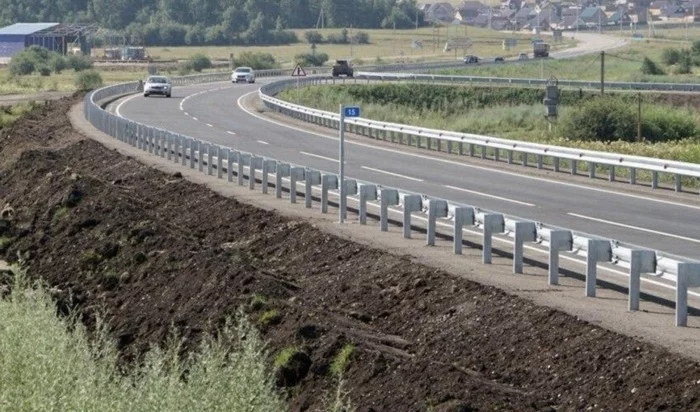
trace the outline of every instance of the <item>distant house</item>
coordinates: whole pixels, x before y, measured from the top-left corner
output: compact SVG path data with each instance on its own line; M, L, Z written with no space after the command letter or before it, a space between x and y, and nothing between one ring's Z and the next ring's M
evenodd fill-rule
M455 17L460 20L465 21L474 20L479 14L488 13L490 8L482 3L478 1L464 1L459 7L456 12Z
M523 28L532 29L538 28L542 30L549 30L554 27L554 28L558 27L561 20L556 14L552 13L541 13L538 15L531 19Z
M517 25L518 27L522 27L526 25L534 17L536 17L537 13L534 9L535 8L528 5L524 5L512 18L513 23Z
M653 16L657 17L664 13L669 6L671 4L667 1L663 0L659 1L657 1L651 2L648 9L650 14Z
M688 13L686 9L682 6L669 5L661 14L660 17L663 20L676 19L685 18Z
M585 22L581 19L575 15L571 16L566 15L568 16L564 16L559 24L559 28L567 30L573 30L577 28L581 28L585 27Z
M449 3L440 2L442 3L426 4L424 8L425 20L431 22L452 22L455 17L455 10L453 6Z
M607 25L607 16L604 12L600 7L587 7L581 11L579 15L580 19L584 21L585 25L589 27L596 27L599 25Z
M625 11L621 9L611 14L608 18L608 25L614 25L618 26L622 24L623 25L629 25L632 20L629 14Z

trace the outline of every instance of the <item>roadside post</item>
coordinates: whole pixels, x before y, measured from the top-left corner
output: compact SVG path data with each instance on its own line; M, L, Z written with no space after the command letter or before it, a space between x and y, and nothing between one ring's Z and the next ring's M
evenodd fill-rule
M346 106L341 103L339 110L339 115L340 119L339 126L339 195L339 223L343 224L346 208L346 187L344 173L344 141L345 119L347 117L360 117L360 108L357 106Z

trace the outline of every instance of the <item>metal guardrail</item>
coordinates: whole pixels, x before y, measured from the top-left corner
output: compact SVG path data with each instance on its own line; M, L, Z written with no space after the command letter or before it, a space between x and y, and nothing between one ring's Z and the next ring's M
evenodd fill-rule
M549 284L558 285L560 252L567 251L587 258L586 279L586 295L594 297L596 293L597 263L606 263L629 269L629 310L639 310L640 277L643 272L674 282L676 286L676 309L675 322L677 326L686 326L688 313L688 288L700 286L700 262L620 242L474 207L363 181L346 179L347 194L358 196L360 223L366 224L368 202L380 209L380 229L386 231L390 207L395 208L403 215L403 236L411 238L411 217L416 213L427 213L427 245L434 245L438 222L451 225L455 254L461 254L463 227L480 228L483 233L483 263L491 264L493 234L501 234L513 238L513 273L522 273L524 243L530 241L549 248ZM215 172L220 179L226 175L231 183L235 176L239 185L243 185L246 177L250 190L254 188L259 175L263 193L267 193L269 186L275 186L276 197L281 198L285 178L288 182L291 203L296 203L297 183L303 181L305 186L304 198L307 207L311 207L313 187L321 185L321 212L327 213L329 191L336 191L339 183L337 175L236 150L116 116L104 110L99 103L113 97L135 92L138 84L134 82L101 88L86 95L84 102L85 117L93 126L125 143L153 154L211 175ZM204 75L177 79L176 85L222 80L216 75ZM270 185L269 174L275 174L275 183ZM281 87L276 82L271 88Z
M656 190L659 180L659 174L667 174L673 177L676 191L682 191L682 177L700 179L700 164L682 162L614 153L601 152L511 140L489 136L433 129L372 120L365 118L352 118L345 121L349 132L375 138L428 149L463 155L468 151L470 156L475 156L476 148L479 148L481 158L499 161L503 159L510 164L514 163L514 154L520 156L522 165L527 166L530 158L534 156L538 169L544 168L544 158L550 160L553 172L560 172L560 160L566 160L570 164L569 173L577 175L579 162L587 162L589 177L596 178L596 166L607 166L609 170L609 181L616 181L616 168L625 168L629 170L629 183L633 185L637 184L637 170L651 171L651 187ZM365 73L353 79L343 78L339 79L328 76L315 76L297 80L282 80L265 85L260 89L259 96L268 108L302 120L335 129L339 128L339 114L311 108L290 103L274 97L283 90L297 86L297 82L303 86L353 83L363 79L368 80L392 81L397 79L434 78L428 75L411 75L407 76L374 74ZM540 79L522 79L537 83Z

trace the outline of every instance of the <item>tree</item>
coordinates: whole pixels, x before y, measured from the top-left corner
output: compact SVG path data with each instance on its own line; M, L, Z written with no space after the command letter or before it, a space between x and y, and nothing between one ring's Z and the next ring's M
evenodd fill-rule
M642 65L640 69L643 74L650 75L661 75L665 74L663 70L653 61L647 57L644 58Z
M304 36L307 41L307 43L312 44L318 44L323 43L323 35L317 31L305 31Z

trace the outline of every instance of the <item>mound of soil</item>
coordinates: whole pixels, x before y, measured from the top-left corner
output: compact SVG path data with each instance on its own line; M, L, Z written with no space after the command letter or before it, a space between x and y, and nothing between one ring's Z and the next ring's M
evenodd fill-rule
M243 307L259 325L273 352L293 345L301 349L277 375L279 386L295 386L289 391L291 410L316 410L335 382L330 371L333 361L348 342L355 346L345 373L354 404L362 411L574 410L591 409L624 410L698 410L700 406L700 365L658 348L597 327L557 311L417 263L408 256L396 256L326 234L307 222L291 220L219 195L203 187L151 169L73 132L65 115L77 98L54 101L28 115L0 137L0 206L5 206L5 236L14 239L3 252L6 260L27 259L30 275L43 278L54 288L61 310L79 308L87 325L92 325L96 312L105 314L126 361L142 354L150 344L162 343L173 324L191 345L210 324L217 324Z

